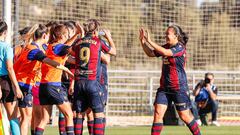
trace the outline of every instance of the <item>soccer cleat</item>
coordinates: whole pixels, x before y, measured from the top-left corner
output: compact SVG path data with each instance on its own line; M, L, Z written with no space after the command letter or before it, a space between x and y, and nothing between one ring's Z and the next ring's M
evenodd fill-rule
M203 125L202 124L201 120L199 119L196 120L196 121L199 126Z
M219 127L221 125L216 121L212 121L211 125Z

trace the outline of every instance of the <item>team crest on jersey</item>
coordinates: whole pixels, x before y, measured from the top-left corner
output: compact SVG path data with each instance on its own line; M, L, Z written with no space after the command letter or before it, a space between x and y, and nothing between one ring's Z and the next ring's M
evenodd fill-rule
M168 65L166 64L170 64L170 62L169 62L167 57L164 57L163 60L163 64Z

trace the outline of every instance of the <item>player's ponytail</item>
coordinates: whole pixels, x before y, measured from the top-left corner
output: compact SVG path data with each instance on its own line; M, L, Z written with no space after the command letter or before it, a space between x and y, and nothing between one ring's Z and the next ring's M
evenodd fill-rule
M34 33L33 38L34 41L42 38L43 34L48 34L49 32L48 28L44 25L43 24L39 24L37 29L36 29Z
M8 27L6 22L4 21L0 21L0 36L2 36L2 35L6 30L7 32Z
M86 33L87 34L91 34L95 31L99 31L98 30L100 26L100 24L98 20L94 19L90 19L86 21L88 22L83 24L84 28L84 30Z
M68 31L67 27L65 25L61 24L58 25L53 27L52 26L51 30L49 43L51 44L56 42L62 38L62 36L70 34L68 32Z
M35 32L38 28L38 24L36 24L31 27L26 27L19 31L20 36L19 39L19 40L24 41L18 45L25 45L31 43L33 40L34 34Z

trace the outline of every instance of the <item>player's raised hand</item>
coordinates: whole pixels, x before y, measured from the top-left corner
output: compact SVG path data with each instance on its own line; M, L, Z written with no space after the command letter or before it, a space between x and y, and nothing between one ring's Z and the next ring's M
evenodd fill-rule
M150 34L148 30L144 30L144 38L145 38L147 42L151 42Z
M104 36L107 38L111 38L111 32L109 30L105 29L103 29L103 32L106 34Z
M144 30L145 29L141 28L139 30L139 39L142 44L144 44L146 41L144 37Z
M76 33L81 34L81 37L85 36L84 35L84 29L78 21L76 23L76 29L77 29Z

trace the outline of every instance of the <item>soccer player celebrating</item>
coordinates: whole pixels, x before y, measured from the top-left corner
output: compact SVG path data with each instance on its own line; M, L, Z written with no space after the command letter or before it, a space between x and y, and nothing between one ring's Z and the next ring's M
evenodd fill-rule
M101 74L99 79L100 87L102 91L102 101L105 106L106 106L107 102L108 94L108 79L107 66L110 62L110 55L105 52L103 52L105 50L102 50L102 53L104 53L105 58L106 58L105 60L101 60ZM90 107L86 112L87 116L87 121L88 119L87 123L88 131L90 135L93 134L93 130L94 118L93 113ZM105 33L109 33L110 34L109 30L104 30L100 32L99 33L100 38L104 37L105 38L108 40ZM104 119L104 124L106 124L106 116ZM108 44L108 43L104 41L106 40L101 40L104 42L107 44ZM109 43L111 43L110 41ZM103 35L100 35L101 34Z
M100 72L101 68L100 66L101 58L103 59L104 55L101 54L101 49L112 55L116 55L116 49L113 41L109 32L106 32L106 37L110 43L110 47L105 44L98 36L98 33L100 24L97 20L93 19L89 19L85 25L84 23L84 28L86 36L81 39L79 39L72 45L74 45L73 49L75 53L76 63L75 75L74 98L74 106L76 110L77 116L75 123L75 135L82 135L82 127L84 115L86 111L90 106L94 114L93 135L103 135L105 127L104 124L104 105L102 101L102 93L99 82L100 76Z
M186 45L188 38L186 34L182 30L179 26L175 25L170 25L167 29L165 37L166 39L166 43L164 46L160 46L151 40L150 35L148 31L141 28L140 31L140 41L143 49L147 56L152 57L158 57L162 56L163 61L162 70L162 75L160 81L160 88L158 88L154 105L155 110L154 113L154 117L151 134L154 135L160 135L163 125L163 118L166 111L169 103L173 101L175 105L179 115L182 120L186 123L193 135L201 135L200 130L197 123L195 122L193 117L190 113L191 104L189 96L187 94L188 88L187 79L184 67L185 67L186 56Z
M52 105L56 104L59 109L64 115L66 119L66 129L67 135L72 135L74 134L73 123L73 114L64 89L61 85L61 81L62 71L52 67L46 64L42 64L42 78L40 83L39 94L40 105L44 106L43 107L42 109L43 113L42 119L39 125L37 126L35 131L35 135L42 135L45 127L48 121L49 121L50 113L50 109ZM60 25L55 26L52 31L50 40L46 54L49 58L60 63L61 64L65 64L65 63L68 59L69 49L71 46L64 44L69 40L69 34L68 30L66 26L62 24L58 24ZM81 30L78 29L77 35L78 34L80 34ZM69 75L73 77L71 73ZM71 71L66 71L69 72Z
M56 68L67 71L70 75L71 73L67 68L60 64L54 61L53 61L45 56L43 50L42 45L47 43L49 38L49 34L48 30L46 26L40 24L38 28L36 30L33 35L33 42L29 44L27 44L17 60L14 65L14 69L16 73L17 80L21 90L24 94L23 96L24 96L23 100L19 99L19 103L18 105L20 109L21 117L21 135L27 135L29 122L31 121L32 111L32 88L34 84L35 86L36 80L36 76L39 72L41 69L41 62L46 63Z
M73 98L74 80L73 80L74 78L69 77L69 75L65 72L63 72L61 82L62 80L62 85L65 89L66 95L68 95L68 99L71 104L73 100ZM76 37L80 35L78 35L76 34L79 23L74 21L68 21L63 23L67 28L69 32L69 37L72 39L69 41L67 41L67 44L71 44L72 41L76 40ZM63 113L60 112L59 115L58 123L59 129L59 135L66 135L65 122L65 118L63 114ZM74 73L75 68L75 64L72 64L67 62L66 61L65 66L69 68L72 73ZM72 106L73 111L73 115L75 119L75 114L74 109ZM85 30L80 30L83 31Z

